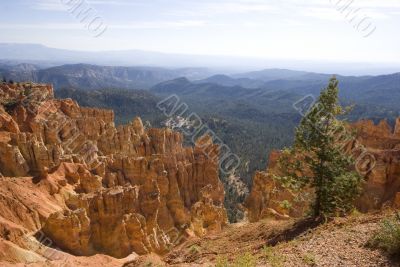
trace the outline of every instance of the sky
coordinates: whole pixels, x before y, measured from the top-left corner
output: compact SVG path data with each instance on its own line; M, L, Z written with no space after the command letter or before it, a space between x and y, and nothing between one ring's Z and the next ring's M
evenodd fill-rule
M283 1L271 0L99 0L1 0L0 5L2 12L0 19L0 43L36 43L56 48L91 51L136 49L172 53L204 55L225 55L264 58L305 60L326 60L348 62L400 62L400 0L289 0ZM79 12L88 11L86 20Z

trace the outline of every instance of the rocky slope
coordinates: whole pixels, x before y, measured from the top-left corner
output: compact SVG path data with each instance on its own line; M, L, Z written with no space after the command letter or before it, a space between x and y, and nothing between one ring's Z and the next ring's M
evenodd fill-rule
M104 254L114 257L101 256L101 262L120 264L115 258L124 258L130 255L152 253L163 254L190 236L197 236L220 231L227 221L226 212L223 206L224 190L218 176L218 157L219 149L207 136L200 138L193 148L182 146L182 135L167 129L145 129L140 119L136 117L130 124L115 127L113 111L83 108L70 99L59 100L54 98L52 86L28 83L0 85L0 248L0 262L42 263L47 260L55 263L60 260L77 262L81 259L73 256L91 256L97 254Z
M125 267L150 266L200 267L221 266L228 266L233 267L240 266L275 267L305 267L309 266L338 267L374 267L379 266L386 267L399 266L399 262L387 256L382 251L369 248L366 244L380 226L382 220L394 214L389 210L373 214L353 214L345 218L336 218L332 221L321 225L298 236L292 240L279 242L275 247L266 245L271 238L278 235L283 236L285 231L293 226L293 220L283 222L269 219L262 220L255 223L230 224L223 232L213 235L189 240L176 248L162 259L158 259L154 256L142 256L124 265Z
M400 207L400 117L396 122L394 129L384 120L377 124L367 120L360 121L351 125L351 128L355 130L356 134L355 139L349 140L346 150L355 155L356 163L356 168L364 177L363 192L355 204L359 210L365 212L382 208L384 206L392 206L396 208ZM275 217L279 219L286 219L288 216L293 217L301 217L306 211L308 204L312 197L311 193L300 198L297 194L286 189L273 178L274 175L279 175L279 169L277 164L280 154L278 150L270 154L269 165L267 171L257 172L253 180L253 186L250 194L245 203L248 213L248 217L250 221L254 222L266 217ZM290 206L284 204L289 201Z

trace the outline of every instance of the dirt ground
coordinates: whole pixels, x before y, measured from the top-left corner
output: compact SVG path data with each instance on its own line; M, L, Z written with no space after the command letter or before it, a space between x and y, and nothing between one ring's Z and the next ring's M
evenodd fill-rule
M284 221L266 220L256 223L242 223L229 225L224 231L218 234L189 240L176 248L162 259L154 255L143 257L136 261L126 264L127 267L140 266L216 266L220 267L227 266L241 267L254 266L288 267L309 266L344 267L373 267L400 266L398 262L391 260L381 251L368 248L366 244L368 240L378 228L381 221L392 213L388 211L380 213L364 215L360 214L354 214L346 218L339 218L319 226L313 230L309 230L292 240L283 242L273 247L264 245L272 238L280 235L293 227L295 221Z

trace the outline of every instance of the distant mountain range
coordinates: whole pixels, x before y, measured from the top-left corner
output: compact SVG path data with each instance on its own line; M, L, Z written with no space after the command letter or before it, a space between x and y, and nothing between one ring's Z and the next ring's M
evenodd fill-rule
M85 64L71 64L51 67L47 68L40 65L28 63L12 63L5 61L0 61L0 77L17 81L30 81L52 83L56 89L69 88L92 90L109 88L132 89L148 89L160 83L167 82L164 87L171 81L192 82L191 86L199 85L203 88L207 85L230 87L240 87L231 89L213 88L209 90L222 91L230 91L230 94L237 94L243 89L258 89L264 92L280 90L285 90L301 94L318 93L332 75L283 69L267 69L254 72L229 74L216 72L209 69L201 68L183 68L173 69L153 67L144 67L104 66ZM344 89L343 96L349 98L360 99L359 94L367 91L372 94L362 96L361 98L377 97L375 90L395 90L398 87L400 73L396 74L375 76L345 76L337 75Z
M221 97L225 100L232 100L237 99L246 100L255 103L265 104L263 99L267 96L276 95L285 95L287 101L296 97L312 94L317 97L321 89L325 87L329 79L333 75L285 70L272 69L257 72L238 74L232 77L225 75L216 75L203 80L191 81L185 78L181 78L161 83L153 87L151 91L160 94L175 94L194 97L197 99L214 99ZM346 102L354 102L360 104L365 104L382 105L388 108L396 108L400 100L400 72L388 75L372 76L344 76L336 75L340 83L340 95L342 100Z
M310 72L290 70L286 69L265 69L265 70L243 73L233 74L229 76L220 74L209 77L200 81L196 81L196 83L213 83L226 86L240 86L246 88L260 88L265 87L267 82L280 80L291 81L325 81L330 78L333 74L323 74Z
M194 81L194 83L201 84L208 84L206 83L217 84L223 86L240 86L240 87L253 89L263 87L264 83L262 80L253 79L245 78L234 78L231 76L220 74L218 74L202 80Z
M18 81L32 81L46 83L52 83L56 89L67 88L79 88L88 90L110 88L135 89L146 89L161 82L183 76L193 79L200 79L208 76L211 72L206 69L195 68L170 69L151 67L124 67L102 66L83 64L64 65L49 68L45 68L32 64L21 63L23 64L9 65L4 64L0 65L0 76L4 77L9 80Z
M189 106L190 112L196 112L213 131L236 153L241 157L242 161L238 173L249 185L254 170L265 168L268 152L290 145L293 137L293 130L301 118L292 105L308 93L317 97L332 75L283 69L266 69L261 71L231 74L227 73L213 73L206 69L198 68L173 69L150 67L118 67L83 64L73 64L49 67L28 63L13 63L2 61L0 65L0 76L17 81L29 80L54 84L58 97L75 99L83 106L101 107L114 109L118 123L128 122L135 116L141 116L145 120L156 126L162 126L166 118L156 107L159 100L175 93ZM340 82L340 94L342 102L356 105L348 119L370 118L376 120L383 118L393 119L400 114L400 72L395 74L375 76L337 76Z
M81 51L53 48L38 44L14 43L0 43L0 61L35 64L43 68L68 64L77 64L81 63L98 65L113 66L143 66L169 68L205 68L203 67L215 69L214 74L233 72L242 72L268 68L282 68L319 72L333 73L337 72L348 75L358 75L371 74L376 75L397 72L400 68L400 63L375 63L358 62L350 63L321 61L301 60L275 59L227 56L203 55L177 54L138 50L102 51ZM248 77L254 79L259 79L256 72L254 76ZM285 75L280 78L287 78Z
M330 74L324 74L302 71L297 71L285 69L265 69L267 70L256 71L238 74L233 75L234 78L245 78L254 80L258 80L266 82L274 80L325 80L331 76Z
M184 55L170 54L155 52L137 50L115 51L104 51L98 52L80 51L52 48L37 44L26 44L4 43L0 43L0 51L1 59L8 60L30 62L48 62L59 65L66 64L86 63L87 64L110 65L135 66L139 65L146 66L164 66L168 67L185 66L193 66L192 61L193 57L189 55Z

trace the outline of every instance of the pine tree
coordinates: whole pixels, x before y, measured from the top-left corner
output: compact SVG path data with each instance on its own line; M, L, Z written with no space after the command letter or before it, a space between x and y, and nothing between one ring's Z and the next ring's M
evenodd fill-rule
M344 152L344 143L339 140L347 140L354 135L339 118L348 111L338 103L338 82L334 76L330 81L328 87L322 91L318 99L300 123L296 129L295 140L293 147L289 149L284 150L279 162L280 168L284 175L278 178L286 184L299 191L309 188L313 189L315 193L315 197L312 208L312 212L315 217L329 217L338 214L344 214L353 208L353 202L360 192L360 188L361 176L354 172L352 166L354 163L352 157Z

